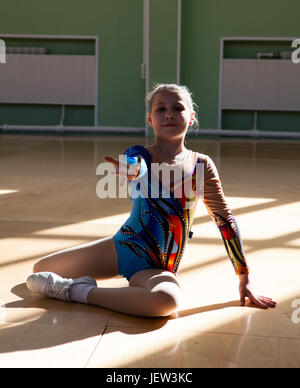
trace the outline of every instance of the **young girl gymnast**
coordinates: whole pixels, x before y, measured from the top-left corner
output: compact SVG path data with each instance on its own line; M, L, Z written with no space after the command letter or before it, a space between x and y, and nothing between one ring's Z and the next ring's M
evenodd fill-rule
M181 299L181 289L178 279L178 270L187 241L192 237L191 227L196 206L201 190L196 190L197 166L201 165L203 174L203 193L201 197L210 215L219 229L228 255L239 278L240 305L245 305L246 296L257 306L264 309L275 307L276 303L269 298L255 295L250 289L249 280L249 268L246 261L241 239L237 225L225 198L217 170L212 160L206 155L187 149L184 142L188 130L197 120L191 93L185 86L159 84L148 96L150 107L147 117L149 124L153 129L155 137L154 144L148 147L137 145L125 150L126 162L109 156L104 157L105 161L114 165L116 174L125 182L121 171L125 169L125 177L129 182L130 197L133 207L129 218L114 236L95 241L48 255L40 260L34 265L33 274L29 276L26 283L29 290L47 297L73 302L92 304L120 312L140 316L157 317L168 316L179 308ZM178 179L169 181L169 196L162 189L164 183L151 167L155 164L169 168L180 168L181 175L180 182L189 181L193 190L191 196L181 189L178 195ZM112 278L120 274L129 281L129 287L115 288L97 287L96 280Z

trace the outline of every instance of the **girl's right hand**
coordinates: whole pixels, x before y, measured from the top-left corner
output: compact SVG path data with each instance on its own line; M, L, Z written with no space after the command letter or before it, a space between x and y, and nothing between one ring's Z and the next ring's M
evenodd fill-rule
M134 165L124 162L121 161L121 165L119 159L116 159L110 156L105 156L104 159L105 161L114 165L116 170L116 175L121 177L120 178L120 183L122 187L128 178L128 180L131 180L137 178L140 172L141 168L141 156L138 156L138 163Z

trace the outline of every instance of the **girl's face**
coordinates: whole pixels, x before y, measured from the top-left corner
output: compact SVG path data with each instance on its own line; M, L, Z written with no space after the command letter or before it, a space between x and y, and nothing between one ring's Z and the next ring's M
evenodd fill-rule
M185 99L184 94L176 91L162 91L155 95L152 102L151 112L148 113L148 117L149 125L153 127L154 132L157 137L168 139L184 137L189 126L193 124L195 113L191 111Z

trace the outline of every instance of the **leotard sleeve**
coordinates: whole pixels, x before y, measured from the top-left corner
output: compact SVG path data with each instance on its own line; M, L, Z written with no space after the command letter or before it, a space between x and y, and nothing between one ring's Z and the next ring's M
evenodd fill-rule
M206 155L202 155L204 160L204 196L203 201L209 214L216 224L220 232L228 255L232 263L237 275L245 273L248 274L249 270L245 257L243 246L238 227L231 210L229 207L224 194L222 186L217 169L213 161Z

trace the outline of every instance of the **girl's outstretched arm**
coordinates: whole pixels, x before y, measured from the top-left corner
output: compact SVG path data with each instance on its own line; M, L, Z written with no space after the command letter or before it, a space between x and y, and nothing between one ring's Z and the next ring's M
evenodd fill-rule
M204 190L204 198L203 200L209 214L215 221L219 229L228 255L232 263L236 273L239 277L239 284L240 302L243 307L245 304L245 298L248 297L252 303L259 307L266 309L270 307L275 307L276 303L269 298L262 296L258 296L253 293L250 287L249 274L249 267L246 260L239 229L231 211L225 198L218 172L212 160L206 156L205 165Z

